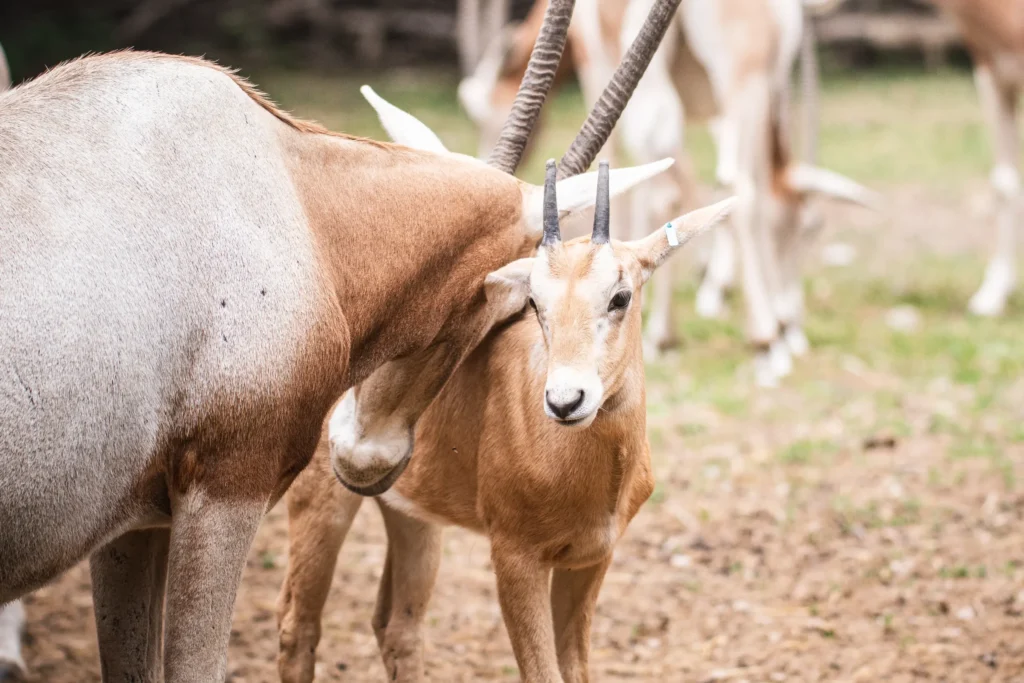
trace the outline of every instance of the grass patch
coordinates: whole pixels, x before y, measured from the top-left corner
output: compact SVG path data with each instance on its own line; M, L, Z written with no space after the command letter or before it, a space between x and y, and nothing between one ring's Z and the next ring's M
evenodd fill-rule
M831 441L819 440L797 440L777 452L776 459L786 465L806 465L814 462L822 456L829 456L838 451L838 445Z

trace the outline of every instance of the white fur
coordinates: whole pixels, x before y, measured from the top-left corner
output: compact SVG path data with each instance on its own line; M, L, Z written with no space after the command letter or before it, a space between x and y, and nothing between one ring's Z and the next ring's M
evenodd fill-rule
M361 93L376 111L382 125L393 140L400 144L417 149L443 154L447 154L448 150L434 132L418 119L388 102L375 93L369 85L363 85L360 89Z
M799 193L814 193L857 204L867 208L878 209L882 206L881 196L856 182L836 172L803 163L798 163L790 166L787 170L787 179L791 188Z
M6 605L0 606L0 664L4 664L14 668L17 672L14 679L18 681L18 676L24 676L26 669L21 654L21 641L25 623L25 611L21 601L17 600Z

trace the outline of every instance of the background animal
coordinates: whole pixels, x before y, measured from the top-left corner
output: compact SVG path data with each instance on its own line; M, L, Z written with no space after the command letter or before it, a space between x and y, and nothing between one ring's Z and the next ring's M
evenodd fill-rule
M1020 91L1024 81L1024 3L1019 0L970 2L959 0L932 0L954 19L962 33L974 63L974 78L989 134L995 163L991 171L990 180L996 203L996 232L993 252L986 269L983 283L969 301L969 310L976 315L995 316L1003 313L1009 298L1016 286L1017 223L1020 216L1021 185L1020 170L1020 152L1017 113Z
M742 200L733 222L736 245L727 230L718 232L697 301L697 312L710 318L722 315L725 289L732 284L737 260L743 273L748 332L756 350L756 375L760 384L773 385L791 370L791 355L803 355L809 346L803 328L801 254L821 223L807 199L822 195L862 203L873 201L870 192L841 176L795 160L790 149L789 80L805 31L803 6L822 13L837 3L752 0L732 0L722 3L682 2L672 28L626 110L615 141L630 159L647 160L671 155L678 160L674 172L633 193L631 225L645 225L666 219L695 202L696 184L682 136L686 122L711 119L718 159L715 177L721 186L736 192ZM538 2L524 23L498 37L473 74L459 85L460 100L481 131L481 151L491 144L521 76L526 49L536 31L545 3ZM616 55L631 41L649 3L642 0L603 2L583 1L570 28L569 47L585 99L589 101L605 81ZM677 340L671 302L674 283L667 268L654 283L648 333L649 354L673 346ZM818 86L811 48L803 50L805 120L801 122L813 149Z

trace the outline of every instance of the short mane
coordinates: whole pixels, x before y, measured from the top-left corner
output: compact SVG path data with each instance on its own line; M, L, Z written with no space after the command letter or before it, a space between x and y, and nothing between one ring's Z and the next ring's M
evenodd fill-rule
M244 77L238 74L237 69L226 67L206 58L184 55L174 55L165 53L148 51L138 51L128 48L104 53L90 53L65 61L46 71L44 75L62 71L67 67L80 63L96 60L174 60L219 71L228 77L257 104L280 121L297 131L304 133L328 135L382 147L390 147L394 144L332 131L316 122L297 117L283 110L256 86Z

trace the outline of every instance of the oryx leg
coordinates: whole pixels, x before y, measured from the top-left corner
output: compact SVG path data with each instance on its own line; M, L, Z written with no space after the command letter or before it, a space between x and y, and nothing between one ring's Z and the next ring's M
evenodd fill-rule
M991 136L996 164L990 176L997 202L995 251L988 264L983 283L970 301L969 308L972 313L985 316L995 316L1001 314L1016 283L1015 253L1016 247L1015 226L1020 198L1019 145L1016 122L1018 92L1016 88L1000 84L987 66L979 65L975 70L976 86Z
M226 673L226 655L235 596L250 545L271 498L273 486L255 487L252 496L219 496L207 491L200 484L194 484L172 500L173 516L171 525L165 637L165 674L167 683L194 683L198 681L223 681ZM249 451L225 458L221 462L247 462L253 459ZM204 474L204 482L220 482L214 461L214 471ZM237 479L242 475L237 472L230 472Z
M155 683L163 680L163 623L170 529L150 529L126 533L95 552L90 558L90 569L102 675L104 681L133 681Z
M792 370L791 354L780 337L780 322L776 308L781 288L781 275L778 263L778 251L773 227L766 214L770 190L769 143L770 90L768 78L751 74L730 100L726 116L737 123L739 145L736 190L738 201L733 220L746 300L749 339L755 348L755 379L761 386L771 386Z
M326 448L320 448L310 465L298 476L286 496L289 526L289 549L287 573L278 598L279 651L278 668L282 683L310 683L314 677L316 650L321 634L322 613L330 589L338 554L363 499L341 486L331 471Z
M403 683L423 680L423 622L436 579L442 551L441 527L415 519L379 503L388 536L388 550L380 585L372 624L387 673L387 680Z
M713 232L711 250L704 275L697 293L695 305L697 314L706 318L719 318L724 312L725 293L734 285L736 266L735 242L731 227L723 226ZM716 180L721 188L729 188L734 186L736 179L738 133L735 122L721 117L711 123L710 128L716 151Z
M499 600L504 620L518 665L523 683L562 683L558 654L556 648L551 599L550 571L538 563L534 558L503 550L501 543L492 538L492 563L495 570Z
M0 682L5 683L22 680L26 674L26 668L21 653L21 642L25 624L25 614L23 603L19 600L0 606Z
M673 55L677 47L679 32L670 27L623 113L620 128L623 144L634 163L645 163L670 156L676 159L672 172L660 175L634 189L630 200L632 229L635 237L648 234L651 227L668 221L693 203L694 184L690 161L684 146L685 117L682 100L676 90L670 71ZM672 347L677 341L672 306L673 270L666 264L655 272L650 290L652 296L644 342L645 348L650 354ZM650 6L650 2L630 2L625 16L621 39L624 45L631 44Z
M551 587L551 601L556 645L560 670L565 683L587 683L589 679L588 661L592 618L601 586L611 560L610 556L606 561L593 566L570 570L558 569L554 571Z
M777 198L779 203L777 214L780 218L776 235L778 242L778 258L781 286L775 308L778 314L782 333L782 340L793 355L804 355L811 348L804 330L804 282L800 265L824 224L824 219L817 207L807 200L783 204L784 199Z

